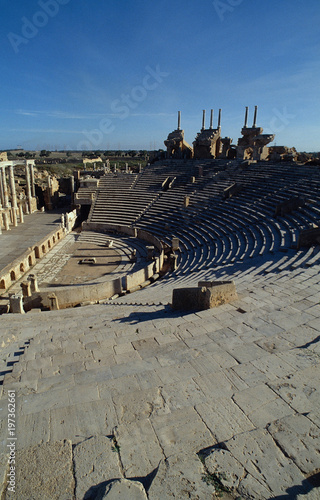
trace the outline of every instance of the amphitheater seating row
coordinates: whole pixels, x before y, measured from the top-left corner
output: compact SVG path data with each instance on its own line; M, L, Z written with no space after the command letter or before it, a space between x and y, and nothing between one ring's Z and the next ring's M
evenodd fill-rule
M209 161L171 161L159 162L149 166L139 175L119 175L107 174L101 178L98 196L89 217L92 222L109 222L134 226L146 229L168 243L174 235L180 239L180 251L178 261L178 267L180 275L197 270L205 270L261 257L280 251L287 252L296 244L299 232L320 219L320 203L319 196L320 174L319 169L291 164L279 164L265 163L243 166L236 162ZM306 205L282 217L275 217L275 206L295 196L307 197ZM241 184L243 190L226 200L223 195L224 189L235 182ZM168 176L177 178L172 189L161 191L161 184ZM184 200L186 195L190 197L189 207L184 207ZM292 259L283 254L284 264ZM199 167L203 170L200 176ZM307 261L311 253L305 257Z

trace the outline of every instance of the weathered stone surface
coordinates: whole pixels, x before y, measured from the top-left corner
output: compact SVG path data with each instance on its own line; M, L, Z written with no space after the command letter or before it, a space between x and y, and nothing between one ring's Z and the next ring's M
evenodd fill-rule
M273 421L293 413L292 408L273 392L270 388L265 385L258 385L258 386L244 390L235 394L234 400L240 407L252 422L258 427L263 427L267 424Z
M268 430L279 445L285 452L304 473L310 473L320 466L320 429L315 425L306 417L302 415L294 415L277 421L268 426Z
M318 379L319 381L318 372L319 368L315 366L313 368L300 371L291 376L288 376L276 383L269 384L272 389L295 410L301 413L304 413L310 411L320 411L320 404L318 386Z
M96 435L110 435L118 422L110 395L109 398L103 400L74 405L64 408L53 409L50 413L50 427L51 439L56 440L66 438L71 439L74 444L88 437Z
M90 488L100 483L116 479L122 477L118 460L117 452L112 451L112 441L104 436L94 436L75 446L73 451L74 465L74 471L76 483L76 498L83 498Z
M188 407L162 416L151 417L151 422L161 446L166 456L169 456L173 453L180 453L185 454L191 452L195 452L207 446L211 446L215 443L214 439L201 419L193 408Z
M311 490L311 491L300 494L297 495L296 500L319 500L320 496L320 488L315 488Z
M73 497L75 484L73 474L72 451L72 446L70 441L61 441L63 442L48 443L24 449L17 452L16 459L16 499L41 500L47 498L61 500L69 500Z
M120 479L112 482L106 486L106 490L104 495L101 499L114 500L126 499L135 500L147 500L147 496L145 490L143 486L140 482L126 479Z
M203 466L201 462L195 453L187 454L174 454L160 462L158 470L148 492L149 500L169 499L174 498L184 500L184 499L199 500L212 500L214 489L212 485L207 485L202 479L205 474Z
M246 415L232 400L223 397L206 403L198 405L195 408L218 442L222 442L240 433L254 429L253 425Z
M40 443L45 443L49 441L50 437L50 413L47 409L45 411L33 413L34 414L22 415L19 411L17 414L17 449L30 448L28 447L34 446ZM62 440L67 436L62 436ZM24 431L28 428L28 432Z
M195 288L181 288L173 290L172 301L172 308L175 310L204 310L213 308L229 302L238 298L234 282L222 282L222 285L217 282L205 282L206 286Z
M149 420L136 421L129 425L119 425L115 430L115 437L120 448L119 453L124 473L127 478L134 477L145 477L157 468L160 461L165 458L154 430Z
M0 498L2 498L2 495L5 489L5 485L7 477L8 465L8 454L2 453L0 453ZM1 448L4 449L4 446Z
M238 435L226 442L227 448L230 452L252 477L266 488L270 493L267 498L278 495L285 494L287 488L291 487L298 484L300 485L305 478L297 466L289 459L288 459L276 445L268 432L262 429L258 429Z
M244 469L242 465L235 459L229 451L222 449L217 448L212 450L210 454L204 459L205 465L208 471L212 475L217 475L223 485L227 488L234 489L238 488L239 484L246 474Z
M113 399L117 413L119 422L121 424L129 424L139 420L148 418L152 415L160 415L170 412L166 405L163 397L161 388L154 388L141 391L132 392L128 394L120 396L114 396Z

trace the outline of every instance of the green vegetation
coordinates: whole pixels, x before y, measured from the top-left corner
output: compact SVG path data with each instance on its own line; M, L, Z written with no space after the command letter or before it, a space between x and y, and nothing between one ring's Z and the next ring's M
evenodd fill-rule
M214 487L216 496L221 497L222 497L224 492L230 493L228 492L232 491L222 483L222 480L227 480L227 478L226 474L216 472L212 474L207 471L203 476L202 474L202 479L207 485L211 485Z
M113 444L111 449L112 449L113 452L119 453L120 451L120 445L118 444L115 436L113 436L112 441Z
M67 163L69 164L37 164L36 167L38 171L42 171L46 170L49 174L54 175L58 177L68 177L72 175L75 169L81 169L83 168L82 164L78 163L73 164Z

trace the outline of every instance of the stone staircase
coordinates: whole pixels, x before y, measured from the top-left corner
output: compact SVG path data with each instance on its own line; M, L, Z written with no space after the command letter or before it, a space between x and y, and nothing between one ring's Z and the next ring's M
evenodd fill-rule
M211 498L215 488L201 481L203 474L211 477L215 470L231 475L231 482L241 494L263 499L283 494L289 488L304 495L312 488L305 478L317 468L320 433L318 416L320 308L319 264L306 269L301 268L262 276L252 270L235 277L240 300L211 310L187 314L175 313L166 305L151 303L150 297L163 297L166 291L155 285L137 295L136 302L143 303L142 295L148 291L149 301L143 305L131 304L127 296L107 305L90 306L76 309L4 317L2 328L6 338L7 365L2 387L2 408L4 412L8 390L15 390L17 402L17 452L19 456L19 498L30 498L30 484L23 479L30 453L52 455L59 465L50 472L59 486L60 465L72 471L65 485L76 499L102 488L102 483L119 481L125 489L133 479L154 500L174 494L179 498L185 498L182 488L193 498ZM6 427L1 427L1 442L6 439ZM46 499L46 489L33 497ZM187 282L200 279L200 273ZM254 466L258 459L260 472Z

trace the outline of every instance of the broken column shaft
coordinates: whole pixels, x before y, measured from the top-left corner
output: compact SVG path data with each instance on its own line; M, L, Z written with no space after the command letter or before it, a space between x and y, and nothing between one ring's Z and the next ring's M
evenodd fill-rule
M202 131L205 130L205 113L206 113L204 109L203 112L202 125L202 129L201 129Z
M257 116L257 112L258 106L255 106L254 117L253 124L253 128L256 128L257 124L256 126Z

